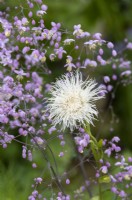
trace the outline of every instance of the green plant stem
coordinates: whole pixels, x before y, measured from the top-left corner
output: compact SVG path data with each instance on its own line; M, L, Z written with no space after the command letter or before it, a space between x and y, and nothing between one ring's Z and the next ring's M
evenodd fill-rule
M98 169L100 169L100 162L99 162L101 158L100 150L98 146L98 142L94 136L92 134L90 129L90 125L88 123L86 127L85 126L85 131L89 134L90 138L91 146L91 150L92 152L97 165ZM103 199L102 196L101 182L100 184L99 180L98 178L98 182L99 194L99 200L102 200Z

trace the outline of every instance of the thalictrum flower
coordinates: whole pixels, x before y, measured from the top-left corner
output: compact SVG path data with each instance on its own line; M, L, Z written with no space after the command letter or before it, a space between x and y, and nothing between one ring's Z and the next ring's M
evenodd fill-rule
M61 125L63 130L67 127L69 127L71 131L76 128L77 128L81 125L86 125L86 123L93 124L93 120L95 119L98 114L98 112L96 108L95 101L104 97L100 95L102 89L101 87L97 87L96 88L97 84L94 80L90 79L86 79L84 82L82 79L82 74L78 72L74 73L69 74L71 75L66 74L64 75L54 83L52 84L50 92L51 96L48 100L47 110L48 110L50 114L49 117L52 121L53 125L56 126L57 124Z

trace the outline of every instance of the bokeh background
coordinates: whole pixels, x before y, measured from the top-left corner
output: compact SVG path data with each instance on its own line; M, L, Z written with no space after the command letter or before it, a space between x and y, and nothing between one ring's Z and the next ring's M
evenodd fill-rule
M91 33L98 32L102 33L104 39L108 41L113 41L117 49L121 48L123 40L127 38L132 41L132 0L112 0L108 1L102 0L45 0L44 4L48 5L47 15L45 15L45 23L47 27L50 26L51 21L60 22L62 25L63 30L72 31L75 24L81 24L83 29ZM32 170L31 164L21 158L21 146L14 141L8 148L3 150L0 146L0 200L25 200L30 193L31 189L31 184L34 177L40 175L43 169L43 165L38 169L36 171ZM115 92L115 97L113 101L112 100L113 112L116 119L113 124L110 124L111 117L110 114L110 110L108 113L107 122L105 125L101 125L102 127L102 137L105 133L105 137L110 138L114 135L118 135L121 139L121 143L120 143L125 155L131 154L132 150L132 84L125 87L123 85L119 85ZM24 14L29 11L26 7L25 0L22 1L18 0L0 0L0 10L3 11L9 6L11 9L11 13L12 19L14 15L21 16L24 8ZM69 143L69 138L67 138L68 142L68 146L64 148L70 147L70 153L66 156L61 164L60 171L64 171L64 168L68 169L76 163L75 155L72 148L73 144L71 140ZM54 75L52 76L53 80L65 70L59 61L58 61L54 67L53 73ZM55 137L49 143L52 147L52 149L56 149L55 155L61 150L57 147L57 141ZM76 177L76 173L72 173L71 178L77 185L77 181L81 181L81 177ZM43 161L39 154L35 154L37 160L40 165ZM106 104L106 110L109 103L111 97L108 95ZM21 9L14 10L15 6L21 6ZM105 74L109 75L111 72L106 69ZM74 183L72 188L70 185L69 191L74 189ZM132 54L127 55L131 60ZM114 131L110 131L110 128L114 128ZM48 181L48 174L47 179ZM57 157L56 160L57 163Z

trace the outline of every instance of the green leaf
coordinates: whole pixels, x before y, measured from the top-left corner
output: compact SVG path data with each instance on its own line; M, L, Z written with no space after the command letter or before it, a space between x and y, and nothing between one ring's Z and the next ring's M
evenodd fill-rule
M103 176L99 178L99 183L110 183L110 181L111 181L109 176L107 175Z
M95 196L90 199L91 200L99 200L100 199L99 196Z
M103 139L100 139L98 142L98 148L102 148L103 146Z
M99 159L98 150L96 146L92 141L91 144L91 149L94 157L97 162L98 162Z

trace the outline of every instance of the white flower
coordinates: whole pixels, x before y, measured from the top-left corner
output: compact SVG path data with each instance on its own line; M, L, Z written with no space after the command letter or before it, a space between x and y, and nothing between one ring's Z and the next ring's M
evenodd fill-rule
M42 10L38 10L37 12L37 16L41 17L42 15L47 14L46 12Z
M94 49L92 50L96 49L97 46L101 46L104 42L105 44L105 40L90 40L86 42L85 41L84 45L88 45L89 47L89 49Z
M72 39L65 39L64 41L64 45L69 45L76 40Z
M85 126L87 124L85 123L93 124L93 119L98 115L98 111L97 110L94 102L99 99L100 99L104 96L99 95L102 89L99 87L96 88L97 84L94 80L90 79L86 79L84 82L82 79L82 74L78 72L74 73L69 74L71 75L66 74L64 75L53 84L52 84L50 92L51 96L48 100L48 102L47 109L50 114L49 117L52 121L53 125L56 126L57 124L61 125L63 130L67 127L69 127L71 131L76 128L81 124Z

